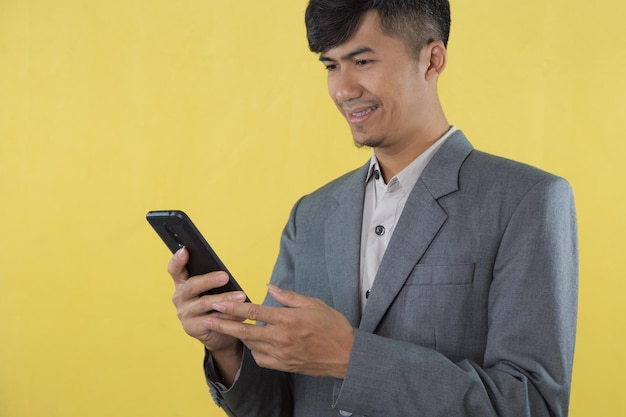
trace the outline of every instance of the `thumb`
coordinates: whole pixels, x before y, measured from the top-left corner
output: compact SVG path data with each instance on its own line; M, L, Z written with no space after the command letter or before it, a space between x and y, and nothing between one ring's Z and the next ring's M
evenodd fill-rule
M181 284L185 282L189 277L188 273L186 269L186 263L188 262L189 256L188 250L184 247L179 249L170 260L168 264L168 271L171 276L176 284Z
M272 298L284 306L293 308L296 307L303 307L310 304L310 302L308 302L309 298L292 291L283 290L276 286L268 283L268 291Z

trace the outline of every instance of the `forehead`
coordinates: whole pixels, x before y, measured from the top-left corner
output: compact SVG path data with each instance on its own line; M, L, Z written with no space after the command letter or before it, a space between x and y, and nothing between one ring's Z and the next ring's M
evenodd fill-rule
M376 10L371 10L364 13L359 25L350 38L341 44L325 51L320 55L320 60L324 61L329 60L338 61L352 58L356 55L367 53L378 55L394 55L399 54L404 55L408 54L408 49L404 43L399 39L388 35L384 33L380 25L380 19Z

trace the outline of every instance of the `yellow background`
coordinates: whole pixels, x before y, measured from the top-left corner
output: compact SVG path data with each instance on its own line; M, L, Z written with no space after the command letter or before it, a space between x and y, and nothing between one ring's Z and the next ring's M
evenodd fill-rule
M0 0L0 417L186 416L221 415L207 393L201 370L202 346L182 332L170 301L172 286L165 267L170 255L143 218L147 210L177 208L187 211L255 301L261 301L277 251L280 232L295 199L365 161L370 152L353 148L347 127L326 95L324 70L307 48L303 22L304 0L65 0L49 1ZM622 124L626 113L626 36L623 29L626 3L616 0L600 3L580 0L452 0L453 21L448 68L440 82L440 93L450 121L465 131L477 148L527 162L568 178L574 187L579 215L581 268L579 325L570 416L577 417L626 415L623 375L626 371L626 288L624 260L626 225L626 148Z

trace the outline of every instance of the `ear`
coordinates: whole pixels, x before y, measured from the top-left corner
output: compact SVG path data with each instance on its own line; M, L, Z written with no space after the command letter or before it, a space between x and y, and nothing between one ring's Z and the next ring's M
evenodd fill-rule
M425 47L423 57L429 64L426 73L426 80L429 81L436 80L440 74L442 74L445 69L447 62L447 51L445 45L440 39L432 42Z

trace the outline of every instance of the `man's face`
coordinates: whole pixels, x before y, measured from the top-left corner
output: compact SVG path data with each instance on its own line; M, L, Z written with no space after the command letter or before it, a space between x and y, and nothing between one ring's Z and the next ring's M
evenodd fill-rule
M389 151L400 151L418 137L428 123L428 111L432 103L432 96L437 92L424 77L429 64L429 58L423 51L418 62L402 41L384 34L381 29L377 12L371 11L365 14L357 31L346 42L323 53L319 58L328 68L328 89L339 110L346 119L351 129L355 143L376 148L385 148Z

